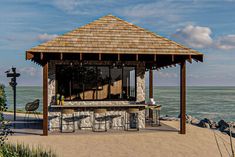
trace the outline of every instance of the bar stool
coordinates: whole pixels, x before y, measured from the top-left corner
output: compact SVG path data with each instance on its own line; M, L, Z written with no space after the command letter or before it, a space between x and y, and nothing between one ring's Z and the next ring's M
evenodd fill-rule
M61 132L63 132L63 126L66 125L67 127L69 126L73 126L73 128L72 132L75 132L75 118L74 109L62 109L61 114ZM67 115L64 119L64 114L68 115L69 114L73 116L68 117ZM64 124L63 125L63 121L66 121L66 124Z
M125 130L125 114L123 115L119 112L119 114L115 114L108 117L110 117L109 122L110 120L110 128L113 129L118 129L118 131L121 127L122 130ZM113 111L115 112L113 113L117 113L119 111L121 111L121 108L120 108L115 107L110 109ZM116 121L116 123L113 122Z
M151 126L161 126L160 121L160 117L161 105L157 105L159 106L152 106L151 105L150 110L152 110L152 117L150 119Z
M93 123L92 130L95 132L105 132L107 131L106 116L107 110L105 109L96 109L94 110L93 119ZM104 129L100 127L102 126L100 125L104 125ZM96 125L98 125L98 128L96 128Z
M125 125L125 129L126 131L133 130L139 131L139 121L138 117L139 113L139 109L137 108L129 108L126 113L125 118L125 123L126 121Z

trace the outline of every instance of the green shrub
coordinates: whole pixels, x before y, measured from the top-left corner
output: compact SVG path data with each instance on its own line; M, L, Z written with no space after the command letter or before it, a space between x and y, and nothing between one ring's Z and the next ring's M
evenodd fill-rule
M6 102L6 97L4 88L5 88L4 86L0 84L0 146L2 146L7 138L8 135L13 133L12 132L10 129L9 123L8 122L4 120L4 118L3 111L4 113L7 109Z
M5 143L0 149L0 156L3 157L56 157L56 156L51 150L47 151L44 150L40 147L36 147L30 148L27 144L27 146L23 144L18 144L14 145L14 144Z

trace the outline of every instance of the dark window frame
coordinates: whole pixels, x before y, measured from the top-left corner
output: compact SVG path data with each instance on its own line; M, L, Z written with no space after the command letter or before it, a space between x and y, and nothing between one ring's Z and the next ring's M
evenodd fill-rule
M137 66L135 65L125 65L125 66L121 66L122 68L122 83L123 81L123 79L124 67L133 67L135 71L135 96L130 98L131 99L125 99L121 98L117 99L111 99L110 96L110 92L108 94L108 98L106 99L100 99L100 100L96 98L97 99L85 99L84 101L84 86L83 89L83 100L65 100L66 102L85 101L136 101L137 99ZM55 67L55 80L56 78L55 87L55 98L58 91L58 78L57 73L58 67L62 67L65 66L69 67L71 65L67 64L57 64ZM91 64L93 65L84 65L82 66L87 67L92 66L96 68L96 72L98 68L99 67L108 67L109 69L109 78L111 78L111 71L112 65L97 65ZM111 79L109 79L109 87L108 85L109 91L110 91ZM82 83L84 83L84 77L82 80ZM123 83L122 84L122 92L123 90ZM80 66L78 65L72 65L75 66ZM98 88L98 86L95 87ZM71 98L71 95L70 96Z

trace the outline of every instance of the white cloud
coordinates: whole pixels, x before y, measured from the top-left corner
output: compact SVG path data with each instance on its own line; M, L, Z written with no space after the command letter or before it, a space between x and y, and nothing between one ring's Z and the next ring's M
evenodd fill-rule
M82 1L80 0L53 0L53 4L58 8L64 11L71 11L75 9L79 3L80 2Z
M184 44L193 48L205 48L211 46L212 42L213 44L213 39L211 37L212 32L210 28L208 27L195 26L191 25L188 25L183 28L177 30L175 34L173 34L173 37L176 38Z
M171 22L179 20L180 16L179 15L179 7L176 7L175 4L171 3L171 1L158 1L160 2L148 3L143 3L129 6L119 9L118 12L119 13L130 18L136 19L141 18L156 18L159 20L155 20L159 23L161 21L159 21L160 19L166 21L171 21Z
M36 37L36 40L38 40L42 42L45 42L53 39L57 37L59 35L55 34L51 34L43 33L45 34L41 34Z
M215 43L215 47L222 50L230 50L235 49L235 35L227 35L225 36L221 36L216 39Z
M96 14L100 12L100 10L97 10L98 5L101 4L112 3L112 1L108 2L101 1L95 0L53 0L49 2L51 5L66 13L70 14L83 15L91 14L91 15L95 13Z

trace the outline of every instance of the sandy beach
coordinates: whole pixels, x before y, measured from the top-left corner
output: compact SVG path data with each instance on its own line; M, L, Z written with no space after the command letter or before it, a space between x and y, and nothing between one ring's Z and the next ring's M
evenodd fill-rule
M180 157L184 156L187 157L191 156L210 157L229 156L231 153L229 138L229 136L221 133L221 132L208 129L202 128L187 124L187 134L185 135L178 134L177 132L164 131L148 132L137 132L127 133L123 132L117 133L110 133L80 134L72 135L74 134L69 134L49 135L48 137L36 135L34 136L13 136L9 137L9 141L13 143L23 143L36 146L36 145L40 145L46 148L50 148L60 157L111 157L109 156L118 157L153 157L160 156L169 157L173 156L176 157ZM177 121L164 121L163 123L173 127L178 128L179 125ZM234 144L235 142L234 138L233 140Z

